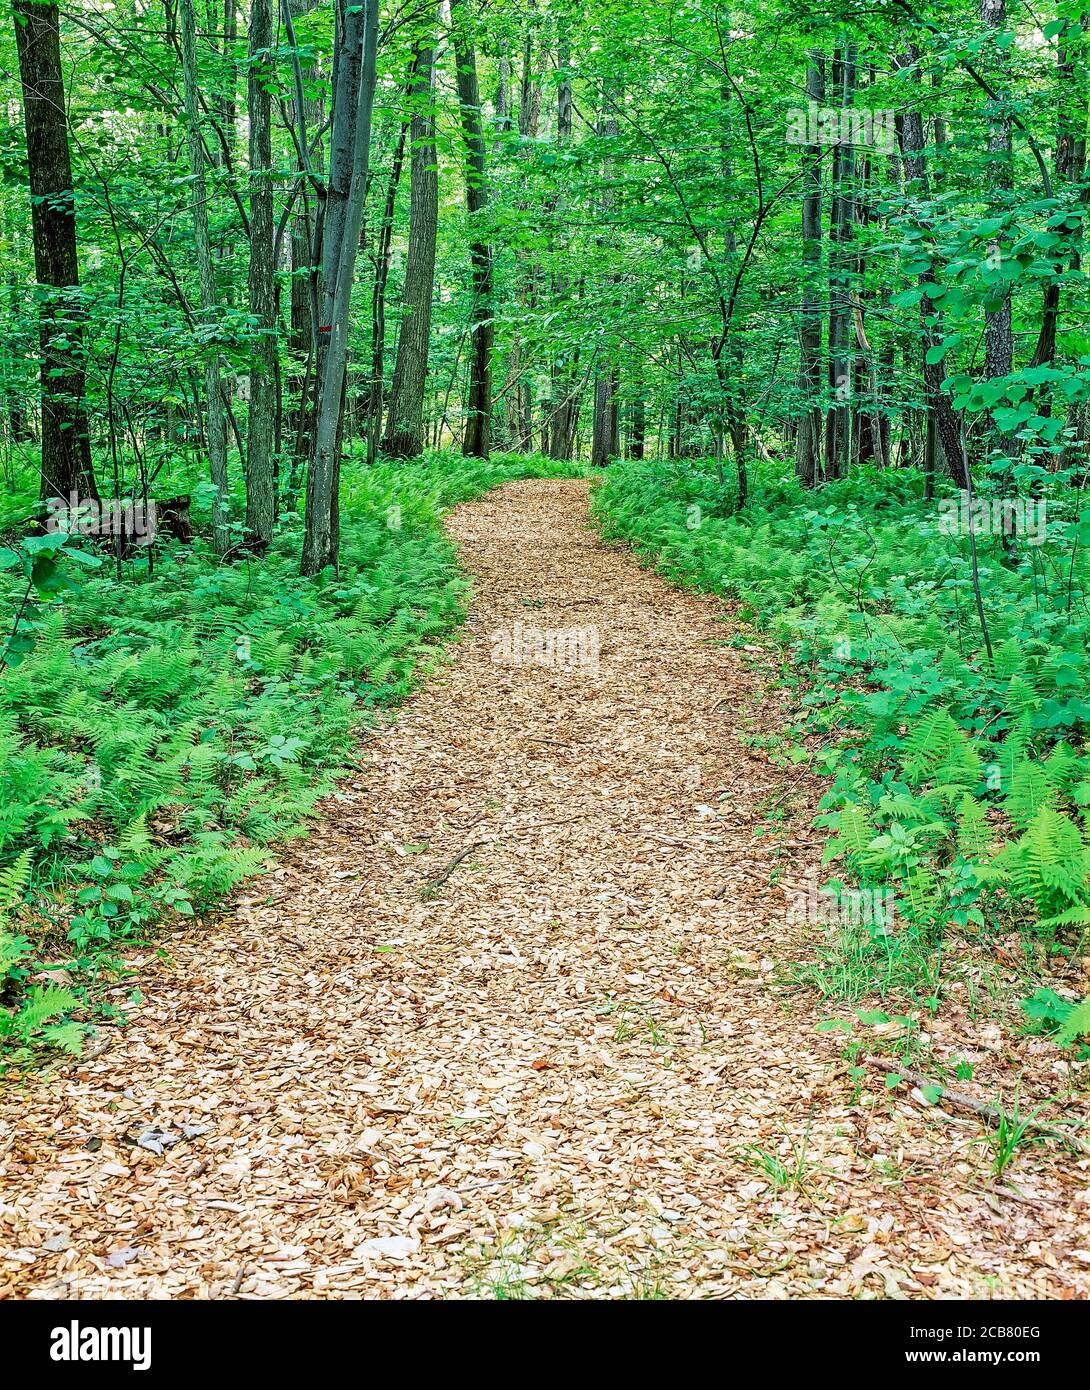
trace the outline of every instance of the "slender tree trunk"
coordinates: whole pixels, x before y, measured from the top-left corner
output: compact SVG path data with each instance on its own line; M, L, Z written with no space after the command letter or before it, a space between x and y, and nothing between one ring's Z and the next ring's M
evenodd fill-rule
M457 87L466 155L466 198L470 229L470 252L473 292L469 390L462 452L464 456L488 458L490 445L492 352L494 336L492 293L492 263L491 250L481 229L481 216L487 204L485 156L475 49L467 28L467 0L452 0L453 43L457 74Z
M332 200L336 178L337 196L335 219L338 258L322 257L328 279L323 286L323 302L328 319L318 326L326 342L322 356L313 444L308 477L302 573L310 576L337 562L339 473L337 467L344 402L351 295L365 203L376 70L378 0L364 0L362 6L346 6L338 18L341 47L335 91L329 196ZM326 235L330 232L330 209L326 211Z
M506 38L499 41L497 64L497 84L495 96L495 129L498 137L511 129L510 72L510 43ZM493 145L498 153L502 142L497 138Z
M629 419L627 456L633 460L642 460L645 455L646 421L646 409L645 386L642 371L639 371L634 385L635 395L632 401Z
M941 362L927 362L929 352L943 337L942 315L936 312L925 295L921 300L920 313L922 324L921 347L923 355L923 376L929 408L934 414L936 427L950 477L962 488L971 488L957 420L950 399L941 389L945 373ZM926 166L923 121L919 110L911 106L905 109L898 122L906 186L914 182L924 200L931 196ZM918 54L911 44L905 54L894 59L899 68L918 67ZM931 284L929 271L920 276L920 285Z
M616 365L608 360L598 363L594 383L594 410L592 430L591 465L604 468L617 453L618 433L618 407L617 398L619 383ZM607 140L618 135L618 122L614 116L603 116L598 125L598 135ZM612 196L607 187L603 192L600 202L600 211L604 218L612 206ZM611 275L609 283L616 284L616 277ZM608 105L608 92L602 106ZM609 171L609 161L606 161L606 175Z
M1002 205L1012 186L1012 126L1009 112L1001 108L1007 96L1001 83L999 109L992 111L988 143L988 183L993 199ZM1012 301L1009 285L997 307L987 312L985 320L985 375L990 379L1009 375L1013 368ZM981 21L992 30L1000 33L1006 26L1006 0L981 0ZM1005 54L1002 61L1006 65Z
M291 441L291 470L284 497L289 506L295 507L301 473L310 451L312 416L310 408L317 364L320 205L315 215L311 172L322 151L310 149L310 130L321 128L324 106L321 96L316 99L306 96L304 83L318 74L318 63L313 60L304 65L299 53L293 19L309 12L318 0L279 0L285 35L292 48L293 88L289 111L300 182L299 212L292 218L290 241L291 275L289 346L294 359L288 385L292 403L288 412L287 431Z
M832 181L833 185L829 223L829 348L828 381L830 400L826 424L824 475L827 480L844 477L849 452L850 344L850 257L847 247L852 235L855 166L853 145L848 140L835 147ZM856 71L855 48L848 44L834 60L832 70L832 87L841 115L842 124L851 124L846 114L852 106Z
M383 417L385 370L386 291L392 255L392 239L397 193L400 181L409 122L402 121L389 176L374 262L375 270L372 294L372 334L371 375L368 405L367 432L367 461L373 463L377 455Z
M13 6L22 91L31 195L35 279L42 288L39 315L42 446L40 495L43 500L51 497L97 499L86 412L83 318L80 306L75 207L60 52L58 6L17 0Z
M575 378L578 356L577 351L573 361L569 362L558 356L554 356L551 374L552 408L548 449L551 458L563 460L570 459L573 445L577 407ZM560 78L557 89L557 143L561 148L570 142L572 135L573 96L572 91L570 37L566 23L562 21L558 38L558 63ZM559 271L552 278L552 301L558 307L563 306L571 293L571 281L567 275ZM559 197L553 213L562 221L562 204Z
M249 545L264 551L271 539L275 516L276 466L274 447L276 404L277 330L275 303L274 228L271 122L271 99L266 84L269 77L269 53L274 42L270 0L251 0L250 12L248 102L249 128L250 222L249 308L258 335L253 354L250 375L250 402L246 468L246 527Z
M409 238L405 272L404 305L390 396L387 430L382 452L394 457L416 458L424 449L423 409L428 366L438 219L438 180L433 83L434 51L430 43L421 43L417 48L410 99L412 105Z
M806 168L802 214L804 277L801 312L799 389L802 400L796 447L796 472L804 486L812 487L819 481L821 465L820 447L822 414L820 404L822 337L821 299L818 281L821 253L822 149L818 144L805 148ZM817 50L810 52L806 76L806 93L808 102L820 108L824 100L824 57Z
M526 367L520 326L517 321L511 325L511 337L507 361L505 389L507 447L522 452L530 452L533 447L532 396L529 382L524 379ZM525 142L537 136L540 113L540 84L533 79L533 34L528 26L524 39L518 115L518 129ZM526 316L526 310L533 297L536 271L526 250L518 249L516 253L515 292L520 320ZM530 206L521 198L517 205L520 213L525 215ZM520 146L519 157L524 161L530 145Z
M1084 175L1086 166L1086 119L1087 61L1085 51L1085 35L1088 24L1087 16L1068 21L1068 28L1060 35L1057 60L1059 118L1054 163L1057 182L1080 182ZM1039 333L1031 365L1035 367L1051 365L1055 358L1060 300L1060 284L1056 277L1045 284ZM1054 276L1062 271L1062 260L1054 263ZM1077 254L1071 261L1073 268L1078 268Z
M1068 20L1068 31L1061 41L1059 58L1060 94L1060 119L1055 160L1058 177L1081 187L1081 201L1084 207L1090 204L1090 191L1085 182L1087 159L1087 112L1090 83L1085 39L1090 26L1090 15L1083 14L1078 20ZM1073 401L1068 409L1067 426L1073 433L1071 442L1065 450L1061 466L1069 466L1075 459L1086 456L1087 409L1084 403ZM1071 253L1069 265L1072 271L1079 272L1082 268L1082 257L1077 246Z
M207 323L213 316L218 305L209 235L207 186L204 149L200 129L196 48L196 18L193 0L179 0L179 13L185 111L191 178L190 184L191 204L202 313ZM227 430L219 352L213 349L206 353L204 386L206 419L205 432L211 479L215 489L213 501L213 541L217 554L225 554L228 544L227 513Z
M231 168L235 142L236 110L236 78L232 50L238 33L238 14L236 0L223 0L222 19L223 24L222 47L222 67L219 84L220 90L217 101L218 115L223 135L223 145L215 162Z

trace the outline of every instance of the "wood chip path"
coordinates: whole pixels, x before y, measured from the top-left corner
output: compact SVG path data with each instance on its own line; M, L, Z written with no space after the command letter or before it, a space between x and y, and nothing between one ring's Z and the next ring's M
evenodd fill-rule
M815 927L788 925L784 887L820 858L806 785L785 798L786 776L752 742L777 726L777 696L766 693L715 602L678 591L592 535L583 481L526 481L459 509L449 521L476 593L463 639L387 730L362 745L360 776L325 804L325 818L224 916L162 937L166 960L147 950L137 970L145 1000L103 1053L9 1091L0 1110L0 1294L21 1297L780 1297L1085 1296L1090 1290L1086 1160L1042 1147L1027 1150L1002 1184L991 1179L978 1120L937 1116L906 1089L888 1094L880 1073L855 1087L836 1035L816 1033L813 996L785 984L783 965L806 956ZM554 633L553 665L513 661L536 632ZM581 647L555 646L556 631L574 629ZM777 834L760 833L778 805Z

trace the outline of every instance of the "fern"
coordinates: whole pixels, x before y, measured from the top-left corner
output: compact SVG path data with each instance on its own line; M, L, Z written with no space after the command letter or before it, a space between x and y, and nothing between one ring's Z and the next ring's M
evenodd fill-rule
M1056 792L1044 767L1038 763L1023 758L1012 771L1009 790L1004 799L1004 809L1018 828L1024 829L1034 820L1041 809L1055 805L1057 800Z
M30 880L31 863L29 851L24 851L13 863L5 868L0 868L0 922L19 903Z
M1090 996L1073 1007L1060 1024L1055 1036L1056 1042L1061 1046L1069 1046L1083 1036L1090 1035Z
M1011 881L1019 895L1031 899L1035 904L1041 917L1052 918L1085 901L1090 873L1090 852L1084 844L1079 828L1070 818L1048 806L1043 806L1020 839L1002 851L1000 861L1009 873Z
M943 774L943 780L957 782L975 781L979 775L979 757L969 743L964 733L945 709L937 709L927 713L911 731L905 741L902 757L902 762L906 776L913 782L919 782L932 775Z
M26 1040L50 1021L78 1006L78 1000L71 990L54 985L32 987L28 992L21 1009L14 1017L13 1027L17 1035Z
M957 812L957 841L959 849L966 859L976 861L986 856L992 842L992 833L984 810L976 799L970 793L965 792L958 803Z

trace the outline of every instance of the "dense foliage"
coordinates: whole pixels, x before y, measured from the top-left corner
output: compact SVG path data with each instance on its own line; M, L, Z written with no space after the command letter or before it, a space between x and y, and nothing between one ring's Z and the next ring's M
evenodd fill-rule
M44 1035L73 1046L69 1014L117 946L162 916L212 904L303 819L346 755L360 710L402 697L424 652L458 619L462 591L437 521L442 506L525 468L610 467L596 507L606 529L652 553L671 577L735 595L798 663L803 724L831 781L822 816L848 893L895 884L897 927L878 915L850 948L857 969L817 978L840 993L927 975L950 922L985 939L1016 924L1027 941L1078 954L1090 901L1086 558L1090 368L1085 261L1090 22L1077 0L1029 10L1004 0L837 0L817 10L796 0L361 0L74 0L14 0L0 32L0 451L4 627L0 668L0 901L19 924L4 936L4 1027L20 1046ZM1073 1037L1069 1000L1056 995L1033 1006ZM159 509L157 544L127 519ZM39 966L65 965L54 994Z
M825 856L845 866L837 886L851 892L889 886L889 910L851 923L848 939L836 941L836 966L818 980L831 993L858 995L878 986L929 984L927 965L951 924L995 943L1015 924L1045 949L1069 952L1090 924L1090 756L1085 749L1089 564L1074 540L1076 500L1063 488L1053 491L1052 548L1006 549L1003 536L979 540L979 576L994 656L983 656L967 537L943 532L935 506L923 502L923 478L868 470L810 495L774 464L763 468L757 493L743 514L725 498L711 466L680 462L667 469L649 463L617 466L594 500L605 535L629 540L673 579L737 598L739 616L756 623L787 651L789 680L799 688L797 742L787 756L808 757L830 781L817 822L832 831ZM1056 996L1053 1011L1062 1024L1072 1009Z
M19 929L0 930L1 1035L24 1047L40 1039L76 1049L84 1030L60 1018L94 1001L95 983L119 967L119 953L162 920L207 909L268 860L268 845L301 831L316 801L353 758L357 738L384 708L402 700L462 615L466 589L441 526L441 510L511 478L575 470L529 456L503 456L453 467L449 458L433 454L408 465L347 466L344 490L352 518L343 535L343 574L308 582L297 575L298 526L286 520L274 550L260 560L217 567L205 541L167 551L151 576L137 575L120 590L110 575L35 597L35 641L0 678L0 863L0 913L28 901ZM13 608L22 590L22 576L8 588Z

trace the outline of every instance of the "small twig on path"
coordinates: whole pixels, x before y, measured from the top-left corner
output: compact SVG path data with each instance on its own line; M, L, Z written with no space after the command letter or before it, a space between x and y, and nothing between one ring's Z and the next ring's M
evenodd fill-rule
M1014 1124L1014 1118L997 1105L980 1101L930 1080L921 1074L903 1069L890 1060L867 1056L864 1060L867 1065L890 1075L894 1075L920 1089L935 1087L941 1091L940 1100L971 1111L994 1124L1003 1120L1010 1124ZM1028 1119L1022 1121L1027 1127L1046 1137L1055 1138L1079 1148L1073 1136L1052 1126Z
M425 881L420 891L420 901L430 901L436 896L439 889L450 877L460 864L471 854L476 850L496 841L486 840L473 843L453 858L439 875Z
M765 810L766 816L780 806L790 794L805 778L811 771L813 763L813 757L805 763L801 772L786 785L779 795Z

